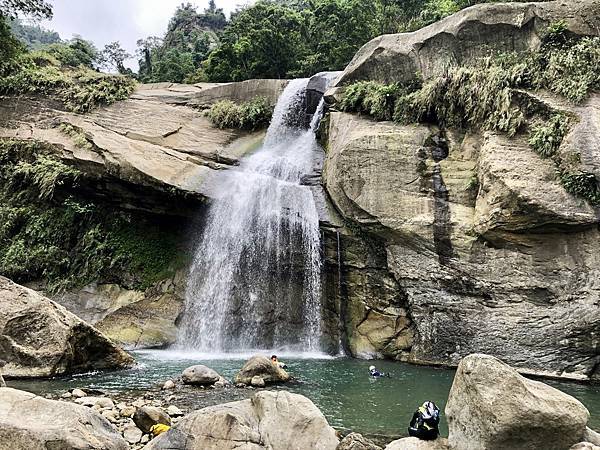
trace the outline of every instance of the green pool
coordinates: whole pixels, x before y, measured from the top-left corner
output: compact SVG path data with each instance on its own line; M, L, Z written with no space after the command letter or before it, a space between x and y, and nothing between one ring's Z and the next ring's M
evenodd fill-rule
M305 395L319 407L334 427L356 431L368 435L397 436L406 434L406 427L416 407L425 400L434 400L443 412L455 371L384 361L373 362L346 358L328 358L321 355L280 355L280 359L288 364L288 371L298 380L294 383L276 387ZM157 391L165 380L179 375L185 367L195 364L204 364L216 370L228 379L232 379L249 355L225 355L218 357L203 355L194 355L165 351L139 351L134 353L139 364L133 369L115 372L86 374L73 377L39 381L8 381L9 386L44 394L61 392L76 387L91 387L103 390L112 395L127 393L133 397L149 390ZM196 388L186 388L176 394L173 403L184 406L190 410L218 403L245 398L254 391L243 389L210 390L201 392ZM546 382L577 398L587 406L592 415L590 426L600 430L600 386L550 381ZM390 373L390 378L373 379L368 376L368 367L373 363L381 370ZM442 415L441 433L447 436L447 425Z

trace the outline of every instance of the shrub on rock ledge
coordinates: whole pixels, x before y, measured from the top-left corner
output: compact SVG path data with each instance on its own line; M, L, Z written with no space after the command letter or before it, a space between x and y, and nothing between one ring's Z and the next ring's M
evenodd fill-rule
M271 119L273 112L273 108L270 104L267 98L258 96L249 101L237 104L229 100L223 100L214 104L206 113L211 122L220 129L227 128L254 130L267 127Z

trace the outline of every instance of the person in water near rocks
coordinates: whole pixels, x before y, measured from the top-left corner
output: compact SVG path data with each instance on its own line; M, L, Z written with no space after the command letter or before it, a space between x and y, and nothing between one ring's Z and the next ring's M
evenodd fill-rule
M287 365L285 363L278 361L278 359L276 355L272 355L271 358L272 363L278 367L284 369L288 368L287 367Z
M371 377L376 378L388 376L389 378L389 374L386 375L385 373L381 372L378 371L375 366L374 367L373 365L369 367L369 372Z
M424 440L435 440L439 435L440 409L431 401L426 401L415 412L408 428L409 435Z

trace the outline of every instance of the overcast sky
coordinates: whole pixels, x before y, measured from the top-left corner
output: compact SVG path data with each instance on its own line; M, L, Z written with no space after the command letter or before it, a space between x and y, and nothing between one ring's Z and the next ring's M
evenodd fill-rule
M134 54L137 40L150 36L161 36L165 33L169 19L173 16L176 7L181 4L183 0L48 0L53 6L54 16L52 20L42 22L42 26L58 32L62 39L69 39L75 34L79 34L85 39L93 41L100 50L106 44L118 40L125 49ZM252 3L252 0L216 0L217 7L223 8L227 16L240 5ZM208 5L208 0L188 1L196 6L200 12ZM137 65L132 61L128 65L137 70Z

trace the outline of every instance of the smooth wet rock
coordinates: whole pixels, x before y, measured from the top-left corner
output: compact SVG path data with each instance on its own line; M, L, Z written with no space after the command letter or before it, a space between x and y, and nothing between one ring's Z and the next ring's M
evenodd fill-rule
M546 450L564 450L579 442L584 434L589 417L589 412L578 400L552 387L540 382L526 379L509 366L488 355L476 354L464 358L458 366L445 411L448 421L450 446L462 450L529 450L542 448Z
M329 426L324 416L310 400L300 395L282 391L272 392L263 390L250 399L208 407L185 416L174 428L152 440L144 450L232 450L242 448L250 450L335 450L338 444L335 430Z
M370 440L358 433L353 432L344 437L339 444L335 450L381 450L382 448L378 446Z
M257 376L252 377L250 384L254 387L258 387L260 388L265 387L266 384L263 378L257 375Z
M2 369L5 376L14 377L45 377L85 371L129 367L133 362L133 358L116 346L101 333L56 303L32 290L19 285L6 278L0 276L0 305L2 312L0 316L0 352L7 361L6 366Z
M195 385L212 385L216 382L220 380L220 376L217 372L210 368L206 366L202 365L196 365L186 368L183 372L181 378L184 384Z
M249 386L256 375L261 378L265 383L284 382L289 380L290 378L289 374L283 369L275 365L265 356L258 355L253 357L245 363L241 370L236 374L235 379L236 384L242 383Z
M171 419L162 409L151 406L144 406L137 409L133 416L133 420L136 426L145 433L149 433L152 426L158 424L171 425Z
M393 441L385 447L385 450L449 450L448 440L443 438L439 438L433 441L426 441L413 437L409 437L398 440Z
M0 388L0 448L10 450L129 450L126 442L109 421L93 410L70 402L48 400L27 392L9 388Z

